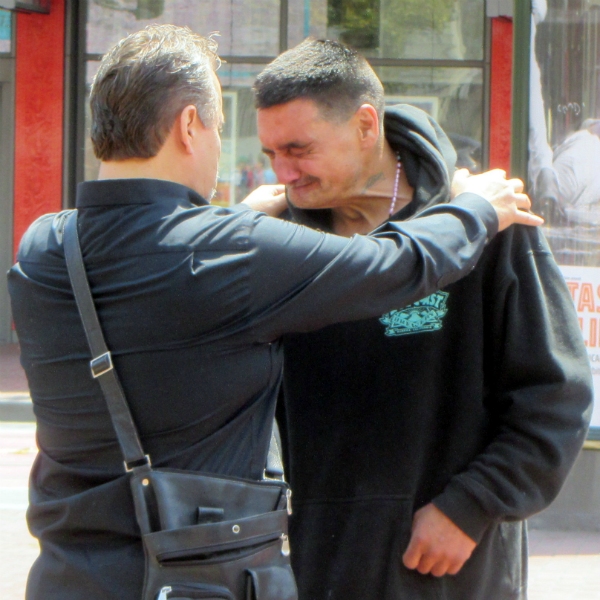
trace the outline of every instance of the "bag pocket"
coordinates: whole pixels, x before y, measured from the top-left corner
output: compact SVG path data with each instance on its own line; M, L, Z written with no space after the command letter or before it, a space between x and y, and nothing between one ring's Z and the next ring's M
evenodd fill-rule
M259 538L251 543L245 542L240 544L209 548L193 548L169 553L157 556L157 560L161 567L183 567L204 566L241 560L268 548L276 544L284 546L281 537L274 537Z
M240 558L245 552L254 553L287 535L287 511L275 511L268 513L231 521L212 523L153 533L144 536L144 542L149 553L161 565L196 562L216 562Z
M219 586L200 584L171 584L162 587L156 596L156 600L236 600L230 591L225 588Z
M288 571L271 577L272 583L267 585L267 580L257 579L255 587L262 594L261 589L274 589L275 595L263 596L267 600L296 600L296 590L289 562L289 545L287 539L287 511L283 510L227 522L209 523L143 535L146 558L146 571L144 600L157 600L156 590L163 589L177 582L193 585L205 585L220 586L231 593L235 600L246 598L248 586L248 570L276 567L287 567ZM291 586L292 596L284 590L280 593L278 585ZM166 595L165 600L179 597ZM190 593L189 598L196 598Z
M247 575L246 600L297 600L298 597L293 573L290 566L274 566L261 568L247 569Z

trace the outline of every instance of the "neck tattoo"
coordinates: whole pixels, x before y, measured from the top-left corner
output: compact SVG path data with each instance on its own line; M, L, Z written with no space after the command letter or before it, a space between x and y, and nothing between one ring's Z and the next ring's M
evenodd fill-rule
M390 217L394 214L397 201L399 185L400 176L401 168L402 164L399 155L397 155L397 163L395 179L393 194L390 206L389 213Z

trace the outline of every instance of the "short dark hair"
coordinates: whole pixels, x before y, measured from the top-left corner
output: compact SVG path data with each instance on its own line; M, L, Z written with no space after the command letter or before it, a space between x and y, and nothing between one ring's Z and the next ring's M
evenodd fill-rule
M349 118L364 102L373 105L381 119L384 111L384 93L382 84L365 58L353 49L337 41L309 38L297 46L283 53L268 65L257 77L254 86L256 109L263 109L303 98L313 100L331 117Z
M178 114L186 105L195 105L202 123L208 126L214 125L219 117L218 93L212 75L219 64L214 40L193 33L190 29L169 25L153 25L128 36L115 45L103 58L91 88L90 101L92 117L91 138L95 155L102 160L121 160L129 158L149 158L155 156L162 146Z

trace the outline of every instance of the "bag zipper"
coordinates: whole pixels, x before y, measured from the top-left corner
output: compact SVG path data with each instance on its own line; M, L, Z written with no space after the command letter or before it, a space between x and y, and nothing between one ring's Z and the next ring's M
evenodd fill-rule
M156 600L168 600L171 593L182 594L192 599L200 599L215 600L219 599L227 600L231 600L232 596L228 593L226 594L214 589L207 589L204 587L198 587L191 585L168 585L161 588L157 597Z

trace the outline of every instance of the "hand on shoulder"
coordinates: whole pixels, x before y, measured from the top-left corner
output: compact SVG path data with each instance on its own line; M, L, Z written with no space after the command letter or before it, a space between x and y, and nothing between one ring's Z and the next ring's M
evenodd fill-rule
M542 218L529 212L531 205L529 197L523 193L524 185L520 179L506 179L505 171L496 169L476 175L470 175L467 169L460 169L455 172L451 188L451 194L453 198L462 193L470 192L478 195L489 201L496 212L499 224L499 232L514 224L521 224L531 226L539 226L545 222Z
M287 204L284 185L262 185L249 194L242 202L254 210L265 213L273 217L279 216L286 208Z

